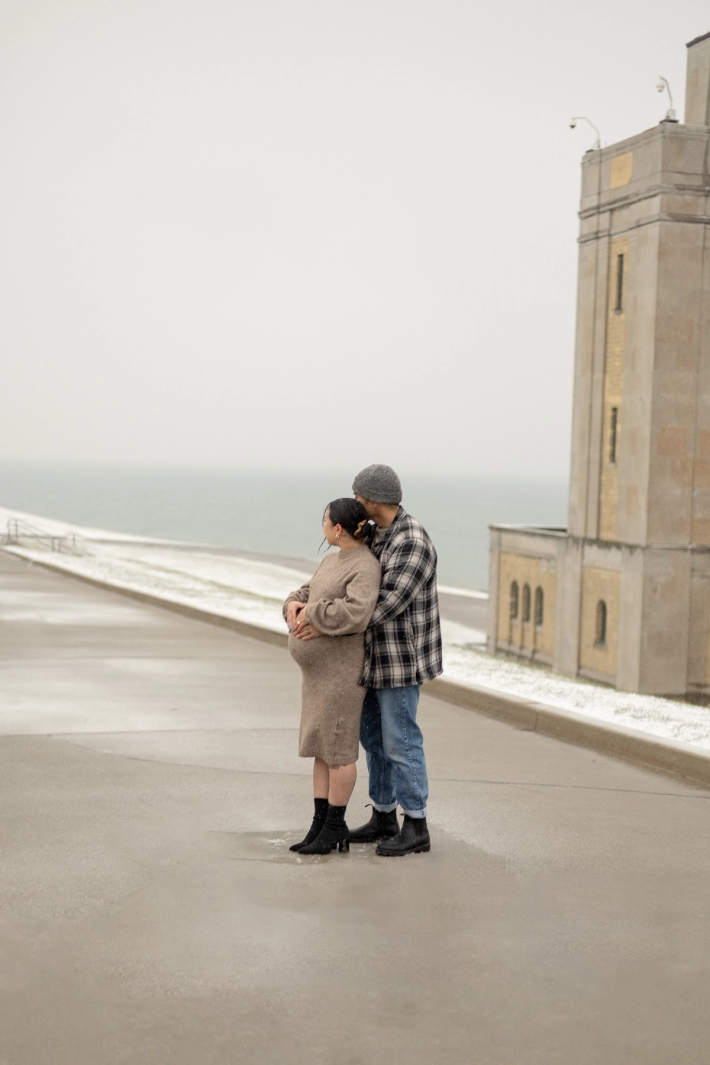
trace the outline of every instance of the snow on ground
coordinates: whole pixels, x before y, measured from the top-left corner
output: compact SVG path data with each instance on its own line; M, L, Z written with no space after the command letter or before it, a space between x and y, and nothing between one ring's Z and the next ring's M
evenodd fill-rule
M119 587L140 591L285 633L280 606L288 593L309 579L310 574L265 561L214 552L207 547L185 550L167 541L151 541L49 521L0 509L0 531L9 518L19 517L54 534L76 533L84 539L80 553L54 552L26 541L7 550ZM589 682L562 677L547 670L487 655L482 649L485 633L445 619L443 623L445 678L458 683L480 685L663 737L710 749L710 709L671 699L622 692Z
M52 552L38 547L7 547L14 553L119 587L135 590L282 632L286 631L281 612L282 603L289 593L309 579L309 575L261 561L200 551L181 551L177 549L126 543L117 544L93 543L81 554Z
M445 671L447 679L495 689L593 718L704 748L710 749L710 709L678 700L618 691L592 682L564 677L549 670L492 656L473 648L450 644L445 650Z

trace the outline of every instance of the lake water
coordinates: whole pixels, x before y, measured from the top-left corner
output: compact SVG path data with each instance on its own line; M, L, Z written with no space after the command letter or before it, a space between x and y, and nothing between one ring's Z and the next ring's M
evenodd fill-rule
M333 498L351 494L352 473L302 473L109 468L24 464L0 464L0 505L74 523L140 535L197 542L252 551L316 558L322 537L320 522L324 506ZM559 480L522 480L408 475L403 478L405 507L423 523L434 540L439 556L440 583L484 590L488 582L488 524L493 523L523 523L558 526L566 524L567 483Z

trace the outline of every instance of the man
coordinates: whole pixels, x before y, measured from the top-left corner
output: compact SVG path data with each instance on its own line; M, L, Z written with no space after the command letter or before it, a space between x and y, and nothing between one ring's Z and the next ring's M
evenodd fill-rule
M391 467L375 463L356 475L352 490L379 529L372 548L383 569L379 598L366 635L366 659L361 683L367 688L362 715L360 740L366 751L373 813L370 822L350 834L351 842L378 842L377 855L394 856L431 850L427 821L428 784L422 733L416 721L420 685L442 673L442 648L436 579L437 556L433 544L423 527L401 507L402 493L400 479ZM405 817L400 830L396 809L399 803Z

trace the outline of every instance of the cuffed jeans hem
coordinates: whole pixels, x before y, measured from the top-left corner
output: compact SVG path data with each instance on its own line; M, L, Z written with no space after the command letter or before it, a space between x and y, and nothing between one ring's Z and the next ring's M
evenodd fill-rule
M384 813L388 813L396 810L398 804L396 802L388 804L379 804L373 801L372 805L374 809L380 812Z
M405 815L413 819L417 819L426 818L427 814L427 808L425 807L422 809L414 811L415 810L407 810L402 807L402 810Z

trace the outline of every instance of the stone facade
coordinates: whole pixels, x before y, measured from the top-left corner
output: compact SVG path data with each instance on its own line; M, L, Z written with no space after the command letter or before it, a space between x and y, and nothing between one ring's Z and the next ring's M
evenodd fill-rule
M489 649L543 662L564 673L587 676L627 690L672 694L710 691L710 119L710 34L689 44L685 125L668 121L612 147L586 153L582 170L569 526L567 530L492 526ZM539 588L543 603L542 622L522 617L522 591L527 585L533 598Z

